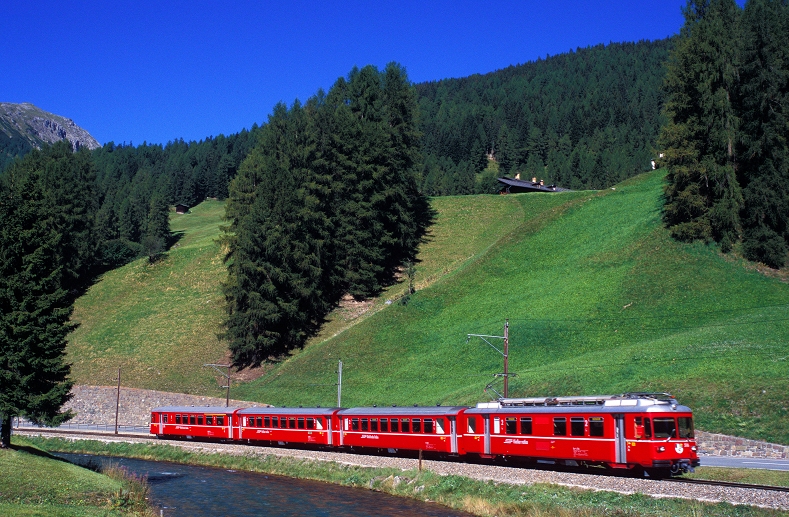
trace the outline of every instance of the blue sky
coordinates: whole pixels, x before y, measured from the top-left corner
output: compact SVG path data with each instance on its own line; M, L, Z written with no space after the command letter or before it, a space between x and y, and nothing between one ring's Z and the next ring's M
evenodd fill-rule
M600 43L661 39L680 32L684 0L424 1L217 1L95 2L6 0L0 14L0 102L30 102L47 111L71 118L101 142L165 143L178 138L198 140L211 135L231 134L265 121L276 102L308 98L320 88L328 89L338 77L347 75L353 66L376 65L396 61L405 66L413 83L483 73Z

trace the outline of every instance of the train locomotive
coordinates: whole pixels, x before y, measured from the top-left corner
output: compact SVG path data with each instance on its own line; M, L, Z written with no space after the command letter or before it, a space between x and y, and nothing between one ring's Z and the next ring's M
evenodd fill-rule
M475 406L322 408L268 407L237 408L173 406L152 409L150 432L159 438L224 441L248 444L313 447L343 451L398 454L421 451L440 458L501 460L519 464L533 463L595 467L663 477L690 471L699 464L691 409L678 403L673 396L661 393L627 393L622 395L543 398L505 398Z

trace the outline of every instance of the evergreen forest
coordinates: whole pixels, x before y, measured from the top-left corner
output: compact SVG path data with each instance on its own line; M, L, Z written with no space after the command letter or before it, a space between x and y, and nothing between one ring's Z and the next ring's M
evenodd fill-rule
M672 39L651 42L617 43L581 49L482 75L417 84L425 160L421 188L429 195L447 195L498 192L496 176L521 174L524 179L534 177L571 189L601 189L650 169L662 120L664 64L674 44Z
M684 11L685 23L669 62L665 81L667 122L661 133L659 146L666 155L661 162L669 170L664 219L674 238L685 241L717 241L725 253L740 245L744 257L777 268L785 266L789 255L789 4L775 0L750 0L742 9L732 0L690 1Z

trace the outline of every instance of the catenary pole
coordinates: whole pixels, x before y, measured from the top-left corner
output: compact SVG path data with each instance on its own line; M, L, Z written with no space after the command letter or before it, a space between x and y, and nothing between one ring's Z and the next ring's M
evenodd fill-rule
M508 365L508 347L509 343L508 330L509 328L508 319L505 319L504 334L504 394L504 398L508 398L508 382L509 378Z
M118 427L119 405L120 390L121 374L121 369L119 366L118 370L117 383L116 409L115 418L115 434L118 435Z
M338 367L338 388L337 403L337 407L341 407L341 403L342 381L342 362L340 359Z

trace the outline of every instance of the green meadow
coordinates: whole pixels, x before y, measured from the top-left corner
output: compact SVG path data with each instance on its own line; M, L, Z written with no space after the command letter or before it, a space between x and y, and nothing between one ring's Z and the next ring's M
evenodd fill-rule
M14 436L14 448L0 450L0 515L10 516L73 517L90 517L153 516L154 512L148 505L146 498L148 494L147 485L122 469L111 466L102 474L70 463L50 455L43 449L34 445L29 440Z
M443 197L432 200L439 216L419 254L415 294L407 297L404 283L392 285L376 299L362 304L343 303L306 348L260 370L236 373L230 397L279 405L337 405L337 361L343 361L342 405L471 404L495 397L502 389L502 372L501 339L466 338L470 333L502 337L505 319L509 319L510 396L549 396L654 391L669 392L694 409L699 429L789 444L787 357L789 353L789 288L785 272L771 272L702 243L675 243L661 225L662 170L636 177L609 190L548 194ZM225 276L218 242L222 203L208 202L170 221L181 239L162 261L150 266L144 259L108 273L78 301L74 317L81 327L70 337L69 354L76 383L111 385L120 366L125 386L220 395L216 377L202 364L226 360L225 345L216 339L223 314L220 282Z

